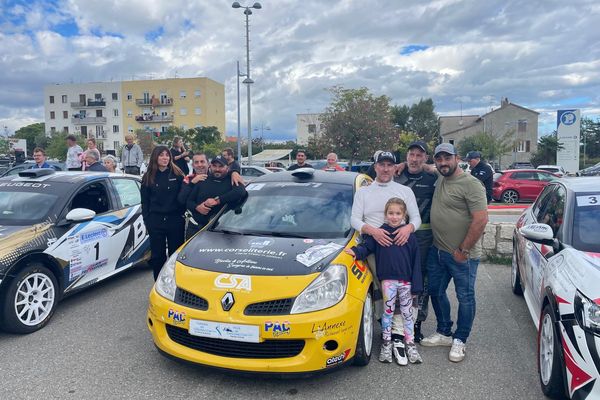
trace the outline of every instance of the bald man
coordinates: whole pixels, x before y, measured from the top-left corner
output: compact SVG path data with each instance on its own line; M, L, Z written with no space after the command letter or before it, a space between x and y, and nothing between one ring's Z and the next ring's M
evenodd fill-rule
M326 170L345 171L345 169L337 164L338 159L336 153L329 153L327 156L327 164L321 169Z

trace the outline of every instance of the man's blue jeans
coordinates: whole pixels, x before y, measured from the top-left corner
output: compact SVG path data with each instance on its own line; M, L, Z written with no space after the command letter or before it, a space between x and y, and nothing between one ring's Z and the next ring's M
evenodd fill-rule
M437 320L437 332L447 336L452 335L452 325L450 303L446 293L450 280L454 278L454 284L459 305L458 312L457 328L453 336L465 343L470 333L473 323L476 310L475 287L476 276L479 259L469 259L464 263L457 263L451 254L432 246L428 254L429 293L431 301Z

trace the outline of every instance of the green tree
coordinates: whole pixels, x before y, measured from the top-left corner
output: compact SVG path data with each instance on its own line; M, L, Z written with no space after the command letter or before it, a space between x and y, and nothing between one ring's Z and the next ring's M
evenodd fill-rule
M594 120L588 117L582 117L581 122L581 153L580 160L582 169L595 163L593 162L600 157L600 119Z
M397 132L393 126L389 103L390 99L384 95L376 97L365 87L358 89L345 89L339 85L329 89L333 98L331 103L321 117L324 133L324 139L331 144L330 148L337 153L339 157L348 159L351 166L354 160L369 159L377 149L391 149L396 142Z
M9 141L3 138L0 138L0 155L6 155L10 152L10 148Z
M465 155L471 151L477 151L481 152L483 158L488 161L494 161L500 164L500 158L514 147L514 143L513 139L514 133L513 131L509 131L500 136L497 136L481 132L463 139L457 144L458 150L461 155Z
M31 156L35 147L40 147L45 148L47 144L46 134L45 129L45 123L35 123L23 127L15 131L14 137L20 139L25 139L27 142L27 152L29 156Z
M537 151L532 155L531 159L531 163L535 166L546 164L552 165L556 164L556 154L559 149L563 149L563 145L559 142L556 130L551 134L546 136L542 136L538 141L537 147Z
M436 144L439 136L439 129L438 116L435 112L435 108L432 98L420 99L418 103L414 103L409 107L405 105L399 106L396 105L391 108L392 120L396 128L404 132L413 133L420 139L428 143Z

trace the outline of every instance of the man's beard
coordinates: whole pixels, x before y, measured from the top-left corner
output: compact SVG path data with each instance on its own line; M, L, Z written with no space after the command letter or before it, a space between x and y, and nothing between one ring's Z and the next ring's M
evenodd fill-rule
M457 166L451 167L453 166L445 166L438 169L438 170L441 175L447 177L452 176L455 172L457 168ZM442 169L446 167L448 168L448 172L443 172Z

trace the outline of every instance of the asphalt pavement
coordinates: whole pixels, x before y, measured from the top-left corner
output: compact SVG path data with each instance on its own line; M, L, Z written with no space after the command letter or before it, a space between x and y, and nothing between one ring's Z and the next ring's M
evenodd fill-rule
M467 346L467 357L462 363L454 364L447 360L449 348L420 348L424 364L401 367L395 364L381 364L377 359L380 341L376 341L371 362L366 368L346 367L333 372L306 379L249 378L226 372L183 364L163 357L155 349L145 323L147 296L153 282L151 270L144 268L137 269L64 300L48 326L34 334L23 336L0 334L0 399L180 399L280 399L284 398L311 399L478 399L544 399L539 387L536 369L536 333L523 299L512 294L509 283L510 267L482 264L479 269L477 285L477 314L472 335ZM424 326L425 335L435 330L433 311Z

